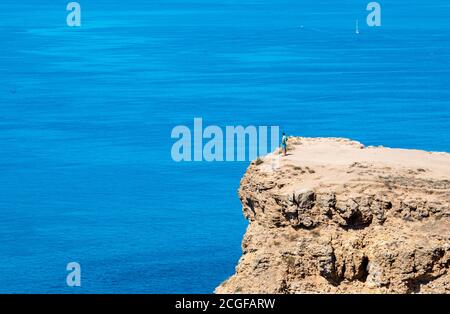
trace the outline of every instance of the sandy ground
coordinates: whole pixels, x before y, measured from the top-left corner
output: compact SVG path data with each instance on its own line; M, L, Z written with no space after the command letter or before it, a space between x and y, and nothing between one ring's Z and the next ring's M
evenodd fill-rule
M316 171L314 175L303 181L301 185L308 188L320 185L335 184L339 182L345 182L360 181L374 176L393 171L396 175L403 176L413 175L417 178L425 180L431 179L436 180L450 180L450 154L443 152L430 152L418 150L400 149L381 147L366 147L359 142L338 138L305 138L298 137L288 139L288 156L282 157L276 152L264 157L265 162L263 166L264 171L271 172L276 171L287 166L298 167L310 167Z

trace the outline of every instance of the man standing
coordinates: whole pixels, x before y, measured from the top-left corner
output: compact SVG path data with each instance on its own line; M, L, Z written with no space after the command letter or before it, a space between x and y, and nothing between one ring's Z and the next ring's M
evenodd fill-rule
M282 141L281 139L282 148L283 156L286 156L287 150L287 141L288 139L284 132L282 134Z

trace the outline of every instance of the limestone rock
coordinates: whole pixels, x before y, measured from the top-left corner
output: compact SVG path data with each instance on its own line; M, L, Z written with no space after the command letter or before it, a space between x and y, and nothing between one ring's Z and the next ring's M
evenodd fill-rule
M376 147L365 147L360 143L345 139L325 138L292 138L289 143L291 148L290 155L282 158L278 168L269 167L277 157L277 151L263 158L269 161L260 164L252 163L241 181L239 195L245 216L250 222L242 243L243 254L236 269L236 273L215 290L219 293L450 293L450 154Z

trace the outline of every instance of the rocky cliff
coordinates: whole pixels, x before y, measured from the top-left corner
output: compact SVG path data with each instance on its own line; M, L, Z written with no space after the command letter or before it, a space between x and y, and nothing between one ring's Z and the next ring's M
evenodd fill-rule
M249 223L242 245L243 254L236 269L236 273L217 288L215 293L450 293L450 154L376 147L365 147L360 143L344 139L324 138L290 138L288 144L289 156L282 157L276 152L251 163L241 182L239 192L244 214Z

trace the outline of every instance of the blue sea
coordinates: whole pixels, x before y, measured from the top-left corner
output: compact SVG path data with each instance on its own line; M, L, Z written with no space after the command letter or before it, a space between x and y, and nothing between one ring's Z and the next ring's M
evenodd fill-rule
M372 145L450 152L450 4L445 0L411 1L379 1L382 8L382 26L371 28L366 23L368 1L234 0L79 1L82 11L82 27L67 27L66 22L68 0L1 0L0 10L0 293L210 293L233 272L241 253L240 244L247 225L237 195L240 180L249 162L174 162L171 157L171 130L178 125L192 126L194 117L201 117L205 125L230 126L278 126L289 135L347 137ZM68 287L66 266L70 261L81 264L81 287ZM355 34L355 20L359 21L360 35Z

